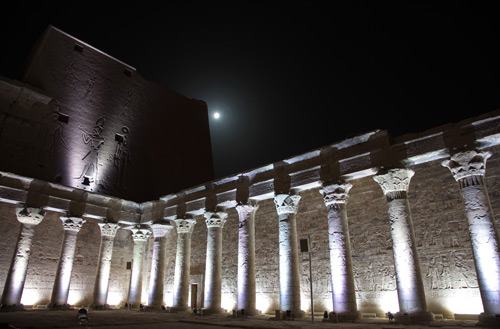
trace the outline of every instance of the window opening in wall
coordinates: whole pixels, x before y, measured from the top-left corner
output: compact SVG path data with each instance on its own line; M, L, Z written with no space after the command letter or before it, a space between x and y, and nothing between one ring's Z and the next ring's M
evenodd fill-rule
M132 266L132 262L130 261L126 263L126 268L127 270L131 270Z

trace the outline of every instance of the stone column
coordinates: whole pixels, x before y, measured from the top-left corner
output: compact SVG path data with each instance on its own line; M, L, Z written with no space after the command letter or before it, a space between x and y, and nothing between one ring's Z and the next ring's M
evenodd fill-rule
M1 302L2 306L2 309L13 309L22 308L21 299L25 282L28 264L31 251L32 240L34 233L35 226L39 224L44 217L44 213L43 209L34 208L18 207L16 210L17 219L21 224L21 228L13 258L9 270L5 284Z
M154 240L153 245L153 253L151 263L151 267L149 283L148 302L148 306L154 308L160 308L163 304L164 278L165 263L166 243L166 239L165 237L172 227L164 224L152 224L151 226L153 233Z
M391 227L391 234L395 267L399 306L399 312L395 317L400 321L424 322L432 320L432 315L427 312L425 296L415 241L411 216L409 205L407 198L407 193L411 179L415 172L408 169L390 169L386 173L377 175L372 178L380 185L387 199L389 219Z
M292 312L294 317L300 317L304 314L301 310L300 295L299 257L297 236L296 221L295 217L301 197L297 195L277 194L274 199L279 221L279 270L280 292L280 309L283 313L288 310Z
M132 233L133 245L133 250L132 269L130 279L129 291L127 300L129 307L134 308L139 307L141 303L142 281L142 273L143 261L148 238L152 234L149 230L142 228L142 230L139 224L137 227L131 229Z
M207 313L219 313L222 311L221 306L221 290L222 268L222 229L226 221L227 213L223 212L218 212L214 213L210 212L206 212L204 215L206 219L205 221L207 226L207 245L205 271L204 296L204 307Z
M499 236L494 225L494 216L491 207L486 186L484 180L486 161L491 156L491 152L464 151L453 155L450 160L446 160L442 164L449 169L458 183L464 204L472 246L474 261L484 311L479 320L485 322L495 321L496 316L496 323L500 325L500 249Z
M67 303L72 271L78 233L85 222L82 218L74 217L59 217L63 224L64 234L60 259L57 270L53 288L50 306L53 308L59 308L66 309L70 307Z
M359 315L357 308L354 281L352 266L351 252L346 205L349 192L353 185L347 183L324 186L321 191L328 213L328 228L330 263L332 288L333 310L337 315L339 319L347 321L357 319Z
M114 223L98 223L101 231L101 241L98 268L94 291L94 301L93 308L105 308L107 303L107 299L112 256L113 250L114 238L119 228L119 225Z
M239 310L244 309L246 314L253 315L256 313L256 298L255 275L255 214L258 206L244 204L246 205L238 205L236 208L239 216L238 239L238 268L237 291L237 306Z
M177 232L177 243L175 267L174 284L173 309L177 311L185 311L189 309L188 303L189 295L191 248L191 235L197 220L191 219L178 219L175 220ZM192 298L197 298L197 296L192 296Z

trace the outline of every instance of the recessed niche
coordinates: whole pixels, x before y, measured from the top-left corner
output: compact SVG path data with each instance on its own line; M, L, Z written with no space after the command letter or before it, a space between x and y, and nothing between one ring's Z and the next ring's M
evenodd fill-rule
M58 112L58 116L57 119L59 122L66 123L66 125L69 121L69 115L67 115L63 113Z
M132 77L132 72L130 70L126 69L124 69L123 73L128 77Z
M115 141L119 143L122 143L124 139L124 136L120 134L116 133L115 134Z

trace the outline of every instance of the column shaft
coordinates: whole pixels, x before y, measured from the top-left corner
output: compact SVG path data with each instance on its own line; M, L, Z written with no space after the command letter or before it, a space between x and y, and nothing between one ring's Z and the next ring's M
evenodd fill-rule
M113 250L114 238L119 227L118 224L107 223L103 223L99 225L101 232L101 240L98 267L94 291L94 302L93 306L96 308L102 308L106 307L107 301L112 256Z
M94 294L94 307L104 307L107 303L107 298L109 285L109 281L111 266L112 255L113 251L114 237L102 236L101 240L99 262Z
M163 305L163 288L164 284L163 279L164 279L165 259L165 251L166 239L163 237L155 237L153 244L153 251L149 284L148 306L157 307Z
M300 300L300 284L299 261L296 221L295 215L297 211L298 203L301 196L280 194L275 197L275 203L278 211L279 227L279 267L280 289L280 311L292 311L294 316L298 317L302 315Z
M391 229L391 234L397 286L399 306L399 312L397 315L401 321L424 322L432 320L432 315L427 312L424 288L422 280L415 240L409 204L407 198L407 193L411 179L414 174L413 170L405 169L391 169L385 173L374 176L374 180L380 185L386 197L388 205L388 212Z
M207 228L207 243L205 271L204 298L204 308L211 313L217 313L221 312L221 290L222 268L222 229L227 217L227 214L222 212L214 213L205 213Z
M18 238L15 251L9 270L5 284L1 302L2 308L17 307L21 307L21 299L24 287L30 255L35 226L39 224L42 220L44 215L43 210L34 208L17 208L16 213L18 221L21 222L21 229Z
M238 242L238 269L237 292L237 301L238 309L244 309L246 314L252 315L256 313L256 298L255 275L255 213L258 207L247 205L240 205L236 207L239 215Z
M500 314L500 252L498 235L493 224L493 215L490 206L486 189L483 184L464 186L461 191L464 201L465 209L471 240L474 260L480 292L483 303L484 312L488 314ZM482 181L482 177L476 177Z
M26 277L27 270L29 259L31 252L32 239L34 235L34 230L35 226L32 225L22 224L14 255L7 278L2 299L2 305L18 305L20 304Z
M326 186L321 190L327 207L329 247L332 289L333 310L341 320L350 320L358 318L354 281L352 266L351 252L346 205L348 194L353 185L345 183Z
M471 242L474 261L484 312L480 317L480 322L489 326L500 326L500 240L494 224L494 217L484 179L487 159L491 157L491 153L471 150L453 154L449 160L444 161L442 165L449 168L459 186L463 198Z
M52 308L63 308L68 307L67 303L75 253L78 233L84 223L83 219L75 217L60 217L61 221L63 222L64 234L60 259L57 270L52 293L51 304L50 302Z
M138 232L133 232L133 240L134 244L133 249L132 270L131 273L129 290L128 299L128 304L132 307L136 307L141 304L142 282L142 272L143 262L147 241L147 235L142 235L142 231L139 231L141 236L137 238Z
M401 199L388 200L388 209L391 228L391 234L396 275L400 312L405 313L417 313L426 311L426 305L424 289L418 260L412 223L407 198Z
M196 222L193 220L176 219L177 233L177 244L174 279L174 295L173 308L178 311L184 311L188 309L190 271L191 249L191 236L193 228ZM197 298L197 296L193 296L190 298Z

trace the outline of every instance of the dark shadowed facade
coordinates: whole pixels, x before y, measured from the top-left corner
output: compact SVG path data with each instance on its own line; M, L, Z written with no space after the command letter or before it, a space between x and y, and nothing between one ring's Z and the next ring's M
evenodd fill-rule
M1 123L0 124L0 169L36 178L136 201L142 201L157 198L161 195L212 179L213 173L210 136L206 103L185 97L145 79L132 67L53 27L49 27L37 44L26 68L23 83L0 80Z

